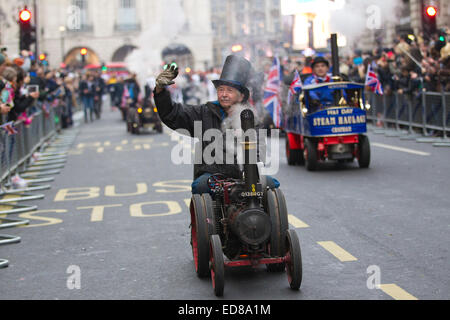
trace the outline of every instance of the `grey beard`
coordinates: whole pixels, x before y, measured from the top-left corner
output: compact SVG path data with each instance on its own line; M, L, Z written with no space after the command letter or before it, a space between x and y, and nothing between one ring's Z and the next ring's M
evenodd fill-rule
M234 105L230 108L231 114L228 115L222 122L221 126L222 132L224 132L225 133L227 129L242 129L241 126L241 121L240 116L243 110L249 109L252 110L254 114L255 113L251 105L247 103L239 103Z
M243 156L242 152L239 152L242 147L241 142L243 134L241 124L241 113L245 110L249 109L255 114L255 110L250 104L246 103L239 103L232 106L230 110L230 114L223 120L221 126L221 130L224 136L224 154L230 156L235 159L239 163L243 163ZM255 125L258 125L258 120L255 115ZM227 130L234 133L227 132ZM240 166L242 170L242 166L240 165Z

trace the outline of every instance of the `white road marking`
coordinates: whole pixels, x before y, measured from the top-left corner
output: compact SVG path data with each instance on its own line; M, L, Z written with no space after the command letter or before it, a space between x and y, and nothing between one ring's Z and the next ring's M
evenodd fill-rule
M393 150L408 153L423 156L429 156L432 154L425 152L419 151L411 149L393 146L380 143L376 143L372 142L371 145L377 147Z

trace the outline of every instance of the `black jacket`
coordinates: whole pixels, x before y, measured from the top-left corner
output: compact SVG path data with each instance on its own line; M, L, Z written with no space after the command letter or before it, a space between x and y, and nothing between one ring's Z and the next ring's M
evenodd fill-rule
M88 81L83 80L83 81L80 82L79 87L79 93L81 97L86 97L90 98L94 97L96 90L95 82L91 82L90 84L90 86ZM85 90L88 90L87 94L86 92L85 94Z
M201 138L208 129L221 129L221 124L223 120L222 114L218 105L211 102L196 106L186 106L172 101L170 94L166 89L158 94L154 91L154 99L161 120L172 130L183 129L188 131L191 137L195 137L194 126L194 122L198 121L202 121L202 127ZM220 173L232 178L238 179L242 177L239 165L225 164L205 164L203 157L200 161L196 148L196 163L202 164L194 164L194 180L205 173L209 173L213 174ZM202 141L202 151L210 144L215 142L199 140Z
M30 107L35 103L34 98L31 97L26 95L22 95L19 90L15 90L14 106L8 114L8 121L17 121L18 117Z

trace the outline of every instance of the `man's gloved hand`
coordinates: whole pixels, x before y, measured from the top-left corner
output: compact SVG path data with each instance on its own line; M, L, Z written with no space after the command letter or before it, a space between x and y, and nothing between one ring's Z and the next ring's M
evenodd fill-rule
M156 86L161 89L166 87L175 83L173 80L178 76L179 71L178 67L175 62L171 64L165 66L165 70L157 77L156 82Z

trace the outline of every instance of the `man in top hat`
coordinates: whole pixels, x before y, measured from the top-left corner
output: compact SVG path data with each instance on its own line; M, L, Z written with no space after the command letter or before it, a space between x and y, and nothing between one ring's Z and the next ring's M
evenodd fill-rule
M333 82L332 76L329 72L330 66L329 62L323 57L318 57L313 60L311 67L313 71L313 75L309 77L305 80L304 85L309 85L325 83ZM313 103L325 105L330 105L334 103L334 98L332 90L321 89L320 91L310 90L310 98L313 99Z
M186 106L172 101L170 94L166 87L175 83L173 80L178 76L178 67L173 63L157 77L154 98L161 120L172 130L183 129L188 131L191 137L195 137L194 122L200 121L202 125L202 137L208 129L218 129L224 131L228 129L240 129L240 113L248 106L247 102L250 94L247 84L250 79L253 70L251 64L246 59L232 55L226 59L220 79L212 81L217 91L218 100L201 105L193 106ZM228 177L238 179L242 177L238 164L216 163L205 163L202 155L201 164L194 164L194 181L192 185L192 193L197 194L212 192L208 186L208 180L212 175L220 173ZM279 182L271 177L267 177L267 185L271 188L279 188ZM202 154L206 147L215 141L202 141ZM228 143L223 143L225 150Z

